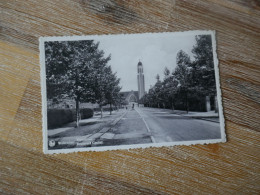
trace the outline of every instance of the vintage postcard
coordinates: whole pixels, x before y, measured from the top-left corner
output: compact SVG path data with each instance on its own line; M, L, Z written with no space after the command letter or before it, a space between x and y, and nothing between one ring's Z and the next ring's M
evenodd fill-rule
M215 31L190 31L186 32L158 33L107 35L60 37L40 37L40 51L43 125L43 150L46 154L85 151L98 151L166 146L217 143L226 141L219 77L218 62L216 52Z

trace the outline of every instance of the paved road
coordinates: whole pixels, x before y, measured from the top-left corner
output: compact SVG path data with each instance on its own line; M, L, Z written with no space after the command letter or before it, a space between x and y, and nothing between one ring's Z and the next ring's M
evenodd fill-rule
M220 127L219 123L196 119L175 114L171 114L169 110L158 109L146 108L142 108L140 109L136 109L139 114L143 119L146 123L148 128L151 132L155 142L158 143L162 142L181 141L197 140L212 139L220 138Z
M203 120L190 118L175 114L172 114L170 110L159 109L151 108L136 108L133 110L129 109L122 119L115 125L108 134L111 139L104 139L104 145L124 145L131 144L152 143L157 143L177 141L203 140L208 139L215 139L220 138L220 127L219 123L212 122Z
M75 129L65 131L51 137L51 138L58 141L58 145L50 146L54 149L76 147L104 146L125 145L168 142L179 141L187 141L196 140L215 139L220 138L220 127L219 123L182 116L178 114L173 114L171 110L148 108L137 108L133 109L123 110L114 114L114 117L109 115L109 121L113 123L99 123L85 126L82 126L75 131ZM101 124L103 124L102 129L95 127ZM101 120L105 120L105 118Z
M147 127L143 119L136 110L133 110L130 108L119 122L113 127L112 127L110 131L100 138L104 138L108 137L110 139L103 139L104 143L104 145L120 145L137 144L152 143L151 137L151 133L147 130Z

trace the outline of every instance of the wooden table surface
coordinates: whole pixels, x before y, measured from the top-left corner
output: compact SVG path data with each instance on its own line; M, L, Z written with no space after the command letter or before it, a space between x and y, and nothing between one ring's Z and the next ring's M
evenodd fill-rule
M88 193L135 194L253 194L260 194L260 149L259 145L260 135L260 31L260 3L256 0L203 0L194 1L172 0L164 1L156 0L134 1L104 0L1 0L0 23L0 109L0 194L83 194ZM42 150L40 74L38 40L39 36L60 36L102 34L184 31L189 30L209 30L216 30L222 96L226 123L227 143L204 145L167 147L159 148L137 149L126 151L86 152L66 154L44 155Z

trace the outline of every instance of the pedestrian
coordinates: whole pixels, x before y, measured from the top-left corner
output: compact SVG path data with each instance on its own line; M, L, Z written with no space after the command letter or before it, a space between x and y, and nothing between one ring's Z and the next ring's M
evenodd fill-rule
M132 104L132 109L134 109L134 104Z

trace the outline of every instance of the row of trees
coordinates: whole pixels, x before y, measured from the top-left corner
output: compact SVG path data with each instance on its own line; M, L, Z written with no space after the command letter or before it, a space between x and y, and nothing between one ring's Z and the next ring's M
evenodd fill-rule
M47 93L47 99L57 103L66 100L75 99L77 119L77 127L79 124L79 116L80 110L79 106L80 102L90 102L99 104L101 111L101 118L102 116L102 106L108 104L112 105L113 104L117 104L120 100L120 93L121 87L119 86L120 80L112 70L108 63L112 56L104 57L104 51L99 49L99 43L96 43L92 40L85 40L83 41L61 41L45 42L46 75Z
M161 82L159 75L156 76L157 82L142 99L141 101L145 106L154 107L159 107L170 108L174 109L175 106L184 109L188 112L191 108L194 110L203 110L202 108L198 108L202 102L201 100L205 98L205 96L210 96L215 97L216 93L216 89L213 57L211 37L210 35L197 35L196 38L196 43L193 48L192 52L194 56L194 60L192 62L189 55L184 52L185 51L180 50L177 55L176 60L177 67L171 72L168 68L165 68L164 73L164 77Z

